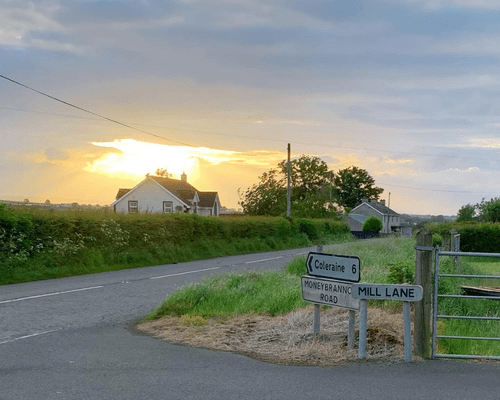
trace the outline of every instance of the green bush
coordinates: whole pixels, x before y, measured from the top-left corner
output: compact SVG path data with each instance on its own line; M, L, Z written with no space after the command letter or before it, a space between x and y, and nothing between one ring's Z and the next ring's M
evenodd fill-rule
M453 230L457 231L460 235L460 241L461 251L470 252L485 252L500 253L500 223L472 222L468 221L466 222L452 222L427 224L426 228L431 231L434 237L435 234L444 235Z
M438 246L442 246L443 239L441 234L437 233L433 233L432 236L433 247Z
M367 218L363 224L362 229L362 231L367 231L378 232L383 229L383 225L382 220L377 217L373 216L371 216Z
M388 282L391 284L402 284L406 283L410 284L414 284L415 280L415 263L410 260L401 260L389 266L389 271L387 277Z
M300 219L299 218L298 223L299 232L304 234L312 241L318 239L318 233L315 225L312 220L308 219Z

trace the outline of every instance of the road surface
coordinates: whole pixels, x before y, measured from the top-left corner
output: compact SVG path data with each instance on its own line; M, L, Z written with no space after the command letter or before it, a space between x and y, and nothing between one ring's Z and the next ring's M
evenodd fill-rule
M0 400L107 399L243 399L452 399L499 399L500 364L436 361L404 365L380 365L363 363L327 368L282 366L261 362L241 355L174 345L138 333L131 328L134 322L158 305L167 295L177 288L212 274L253 269L280 269L297 254L316 249L299 249L230 257L14 285L0 287Z

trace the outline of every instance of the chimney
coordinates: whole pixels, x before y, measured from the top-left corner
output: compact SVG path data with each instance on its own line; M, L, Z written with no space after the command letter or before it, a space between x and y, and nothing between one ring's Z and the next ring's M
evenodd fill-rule
M380 199L380 204L384 206L387 205L384 203L386 203L385 199L381 200Z
M181 181L186 182L187 182L187 176L183 170L183 172L181 176Z

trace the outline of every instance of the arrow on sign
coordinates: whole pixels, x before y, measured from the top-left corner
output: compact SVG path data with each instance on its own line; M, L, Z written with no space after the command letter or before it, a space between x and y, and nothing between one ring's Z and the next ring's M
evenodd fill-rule
M341 280L352 282L359 282L360 278L360 261L358 257L348 256L343 256L328 254L309 252L306 262L306 267L309 275L319 277Z

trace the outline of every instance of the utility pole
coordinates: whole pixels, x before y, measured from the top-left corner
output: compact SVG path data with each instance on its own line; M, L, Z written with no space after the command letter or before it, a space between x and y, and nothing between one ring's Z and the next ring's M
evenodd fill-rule
M291 155L291 147L289 142L287 152L288 152L287 163L287 218L290 218L291 214L291 163L290 159Z

